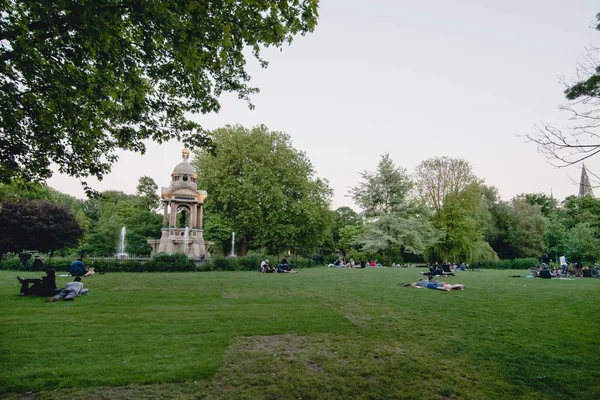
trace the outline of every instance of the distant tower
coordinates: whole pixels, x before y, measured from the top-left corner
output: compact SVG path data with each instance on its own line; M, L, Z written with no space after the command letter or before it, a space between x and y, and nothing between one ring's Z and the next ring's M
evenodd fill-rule
M578 197L580 198L586 196L584 195L589 195L594 196L592 189L592 187L589 180L585 166L583 164L580 182L579 191Z

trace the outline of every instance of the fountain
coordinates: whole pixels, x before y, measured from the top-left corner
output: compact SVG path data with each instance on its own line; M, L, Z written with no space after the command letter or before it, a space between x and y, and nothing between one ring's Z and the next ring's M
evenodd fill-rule
M127 257L127 253L125 253L126 243L125 244L126 228L122 226L120 233L119 249L117 255L116 253L116 257L120 258L124 258Z
M184 241L183 246L184 246L183 250L184 254L188 254L189 235L189 227L187 227L185 228L184 237Z
M235 234L236 233L232 232L231 250L231 253L229 257L236 257L235 254L234 249L235 251Z

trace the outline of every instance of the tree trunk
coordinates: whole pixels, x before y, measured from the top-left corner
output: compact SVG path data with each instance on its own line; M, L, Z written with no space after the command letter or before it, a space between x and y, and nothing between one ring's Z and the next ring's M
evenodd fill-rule
M392 248L390 245L388 248L388 259L387 266L390 267L392 266Z
M244 237L241 244L240 255L242 257L247 255L249 248L249 239L248 237Z

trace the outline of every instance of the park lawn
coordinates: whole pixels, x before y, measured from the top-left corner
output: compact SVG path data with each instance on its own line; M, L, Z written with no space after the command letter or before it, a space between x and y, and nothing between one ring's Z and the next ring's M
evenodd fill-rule
M481 272L463 272L447 281L467 284L467 290L449 292L398 287L396 283L416 281L419 269L392 268L344 269L313 268L294 274L261 274L253 272L171 273L112 273L83 279L91 294L71 302L44 303L42 298L18 297L17 272L0 271L0 397L126 399L148 398L315 399L379 398L520 399L596 399L600 397L600 279L546 280L507 277L524 271L485 270ZM39 277L40 273L20 272L24 277ZM70 278L59 278L59 285L64 285Z

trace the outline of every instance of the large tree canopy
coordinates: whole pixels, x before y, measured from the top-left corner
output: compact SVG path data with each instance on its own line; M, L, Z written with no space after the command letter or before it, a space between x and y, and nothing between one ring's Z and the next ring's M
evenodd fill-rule
M249 129L239 126L230 126L213 131L216 152L202 150L196 153L193 163L199 174L198 187L208 191L206 202L206 238L227 244L233 231L241 246L241 255L245 255L248 250L265 247L274 252L292 248L309 251L322 244L330 223L329 203L332 192L327 183L315 177L315 171L305 154L292 148L290 137L286 133L270 131L262 125Z
M23 250L36 250L42 252L49 252L75 246L82 235L82 231L74 216L66 207L52 203L48 201L22 199L15 202L3 202L0 214L0 255L7 252L19 252Z
M438 237L438 233L425 217L423 208L411 200L411 192L413 188L413 183L405 169L396 166L387 153L381 159L375 172L362 172L362 182L350 189L351 196L363 211L366 221L364 229L356 238L356 242L363 246L363 250L370 252L384 251L387 256L387 265L391 268L393 252L422 253L425 248L433 244Z
M117 158L115 151L121 149L145 152L145 138L160 142L175 138L195 147L207 145L207 136L200 126L187 118L191 114L218 111L220 107L218 99L222 92L234 92L249 102L249 95L259 90L249 85L250 77L246 71L246 49L250 48L263 67L267 64L260 56L260 47L279 46L292 41L294 35L311 31L316 27L318 0L223 0L207 1L167 0L157 1L101 0L80 1L72 0L42 1L4 0L0 5L0 182L7 182L17 177L27 180L43 180L52 175L51 164L56 163L59 171L82 179L89 175L101 178Z
M484 232L489 213L487 209L486 193L490 188L485 187L472 171L471 165L463 159L444 157L429 158L418 165L415 172L417 189L421 198L432 211L431 220L434 227L441 230L443 234L438 242L429 249L430 258L443 261L473 261L480 257L489 257L494 256L489 245L484 240Z

